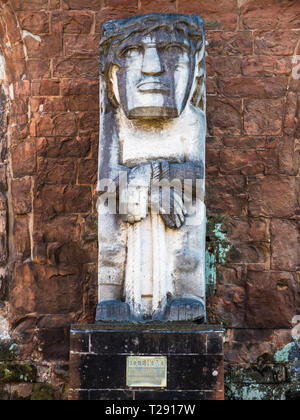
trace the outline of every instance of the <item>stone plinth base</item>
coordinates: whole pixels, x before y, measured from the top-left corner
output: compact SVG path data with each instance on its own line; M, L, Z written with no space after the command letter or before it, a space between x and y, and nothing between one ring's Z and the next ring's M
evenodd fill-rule
M169 323L167 324L148 324L138 325L110 324L81 326L75 325L71 327L70 378L69 400L224 400L224 368L223 345L224 331L219 328L193 324ZM127 356L167 356L167 388L130 388L126 386L126 366Z

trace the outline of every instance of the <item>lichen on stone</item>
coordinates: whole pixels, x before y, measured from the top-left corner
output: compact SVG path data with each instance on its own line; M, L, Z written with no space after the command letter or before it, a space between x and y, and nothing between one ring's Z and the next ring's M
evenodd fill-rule
M231 249L231 245L227 237L226 232L224 228L224 217L218 216L208 216L207 220L206 249L206 280L207 290L208 294L215 294L217 285L217 264L225 265L226 263L227 257Z

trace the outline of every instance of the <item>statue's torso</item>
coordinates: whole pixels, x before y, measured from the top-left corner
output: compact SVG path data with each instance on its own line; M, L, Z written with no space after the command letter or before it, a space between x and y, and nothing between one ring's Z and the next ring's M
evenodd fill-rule
M199 115L196 116L194 110L182 116L182 118L175 120L162 129L158 128L150 131L138 129L137 131L133 124L122 124L122 118L121 120L119 136L120 146L120 164L127 166L132 168L141 164L157 160L166 160L170 162L178 163L204 161L205 145L205 132L206 130L204 113L201 127L199 124Z

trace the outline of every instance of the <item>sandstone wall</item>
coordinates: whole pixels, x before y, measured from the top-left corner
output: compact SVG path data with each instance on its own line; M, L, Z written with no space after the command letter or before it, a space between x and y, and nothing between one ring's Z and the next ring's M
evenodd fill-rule
M101 23L109 19L150 12L198 13L206 19L208 40L207 56L208 76L207 205L209 214L208 249L216 275L216 293L209 293L209 321L223 322L227 329L226 355L229 398L295 397L298 392L294 385L291 330L293 316L300 315L299 194L300 107L299 102L300 82L293 75L292 57L300 53L300 4L298 0L0 0L0 51L5 61L5 74L2 79L0 170L0 340L0 361L0 390L3 398L64 398L67 383L69 327L71 323L92 323L96 309L97 257L97 227L95 210L99 108L98 103L98 47ZM5 378L4 368L11 373Z

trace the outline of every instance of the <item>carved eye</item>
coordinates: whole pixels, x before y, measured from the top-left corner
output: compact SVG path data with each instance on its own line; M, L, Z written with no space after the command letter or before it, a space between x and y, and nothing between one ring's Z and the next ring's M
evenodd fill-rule
M164 54L170 56L177 56L183 54L184 50L180 46L176 45L169 45L164 48Z
M140 47L132 47L125 49L121 54L122 57L127 58L134 58L138 56L142 53L142 48Z

